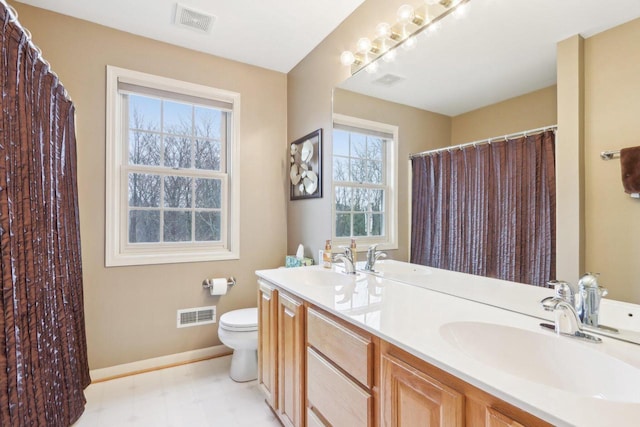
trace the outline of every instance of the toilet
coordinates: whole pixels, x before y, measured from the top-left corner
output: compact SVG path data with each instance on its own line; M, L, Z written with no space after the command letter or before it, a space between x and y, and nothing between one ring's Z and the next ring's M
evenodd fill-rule
M257 379L258 314L257 307L235 310L226 313L221 316L219 322L218 336L222 343L228 347L234 350L231 363L230 374L231 379L237 382L244 382Z

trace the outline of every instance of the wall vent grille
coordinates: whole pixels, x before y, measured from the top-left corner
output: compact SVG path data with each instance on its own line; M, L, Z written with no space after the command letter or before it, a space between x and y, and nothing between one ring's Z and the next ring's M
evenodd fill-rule
M210 306L208 307L202 307L177 310L177 327L180 328L215 323L216 321L216 306Z
M179 3L176 6L175 24L179 26L205 33L209 33L216 18L212 15L194 9Z

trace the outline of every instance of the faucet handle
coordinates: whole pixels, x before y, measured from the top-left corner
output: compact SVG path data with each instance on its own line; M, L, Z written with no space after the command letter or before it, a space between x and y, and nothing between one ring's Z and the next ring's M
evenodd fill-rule
M374 254L377 248L378 244L376 243L377 244L373 244L368 247L368 252L373 252Z
M349 246L345 246L343 245L338 247L344 250L344 255L351 259L352 259L352 251L350 247Z
M545 311L553 312L554 311L557 304L561 299L556 296L550 296L542 299L540 302L542 306Z

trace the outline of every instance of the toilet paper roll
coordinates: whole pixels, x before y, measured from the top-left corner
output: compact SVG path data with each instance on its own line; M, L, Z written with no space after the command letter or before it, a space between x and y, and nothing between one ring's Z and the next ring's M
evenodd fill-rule
M214 296L225 295L227 292L228 287L226 278L215 278L209 279L210 287L210 294Z

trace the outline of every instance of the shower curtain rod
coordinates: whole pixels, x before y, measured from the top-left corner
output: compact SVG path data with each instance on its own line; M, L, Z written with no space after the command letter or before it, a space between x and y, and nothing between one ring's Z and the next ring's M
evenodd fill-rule
M489 144L492 142L506 140L518 137L538 134L550 130L557 131L557 125L553 125L544 127L528 130L506 135L484 139L452 146L429 150L416 153L409 154L409 160L419 157L423 157L430 154L445 151L460 149L469 146L475 146Z
M18 19L18 13L16 9L12 6L7 3L6 0L0 0L0 3L6 7L9 12L10 16L10 22L12 22L19 28L23 31L27 39L27 43L36 51L37 56L37 60L41 61L47 68L50 73L57 79L60 80L59 77L52 68L49 62L44 58L42 54L42 50L36 45L32 38L31 32L20 23ZM63 87L65 98L70 101L72 101L65 87Z

